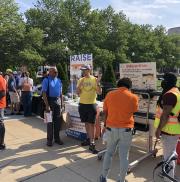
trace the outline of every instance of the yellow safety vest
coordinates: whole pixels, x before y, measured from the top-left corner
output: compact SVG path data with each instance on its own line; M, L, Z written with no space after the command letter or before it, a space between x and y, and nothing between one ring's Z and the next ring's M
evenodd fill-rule
M168 120L166 124L162 129L162 131L167 133L170 134L178 134L176 135L180 134L180 122L178 120L178 116L180 112L180 93L178 89L179 88L172 88L172 89L165 93L165 94L168 93L173 93L177 98L177 102L175 106L172 110L173 116L170 115ZM160 118L162 114L163 109L162 111L161 107L158 106L156 110L156 115L154 123L154 127L157 128L158 128L160 122Z

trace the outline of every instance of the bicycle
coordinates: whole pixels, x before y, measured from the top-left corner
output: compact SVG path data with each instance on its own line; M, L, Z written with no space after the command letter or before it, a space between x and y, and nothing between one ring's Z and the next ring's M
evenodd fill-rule
M165 177L173 182L178 182L178 181L170 176L169 177L169 173L173 168L173 167L170 163L175 160L177 160L178 156L176 152L174 151L168 158L167 160L163 161L162 161L159 163L157 165L154 169L153 172L153 181L155 182L159 182L164 181L164 179Z

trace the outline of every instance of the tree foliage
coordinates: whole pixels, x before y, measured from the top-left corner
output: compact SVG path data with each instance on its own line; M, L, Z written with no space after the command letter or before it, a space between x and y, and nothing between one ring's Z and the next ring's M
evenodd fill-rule
M91 10L90 0L37 0L34 7L25 12L26 21L23 21L22 17L18 11L18 7L14 0L0 0L0 42L0 67L2 71L9 67L13 67L24 64L28 65L29 68L34 70L38 66L46 63L51 64L59 64L68 66L67 60L67 56L74 54L89 53L93 53L94 66L95 68L99 67L103 70L107 70L111 64L114 69L118 67L119 63L136 62L146 62L155 61L159 70L163 67L174 68L180 66L180 50L179 45L180 37L177 35L168 36L164 27L158 26L154 28L150 25L142 25L132 24L123 12L115 12L111 6L101 10L97 9ZM65 51L65 46L69 46L69 52Z
M19 52L22 48L22 44L21 44L24 37L25 28L25 24L22 19L18 12L18 7L13 0L9 0L3 1L5 0L0 0L0 66L1 70L3 70L8 67L12 67L18 64L20 64L20 61L18 55Z
M116 80L114 72L112 65L113 64L108 64L104 72L102 80L104 83L109 83L110 84L112 88L116 87Z

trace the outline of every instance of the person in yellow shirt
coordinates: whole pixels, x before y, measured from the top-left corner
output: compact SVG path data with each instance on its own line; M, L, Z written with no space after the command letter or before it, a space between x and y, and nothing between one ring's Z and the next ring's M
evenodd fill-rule
M80 68L83 72L83 77L78 80L77 87L77 93L80 97L79 108L78 108L81 120L81 122L85 123L85 126L87 135L87 139L80 144L83 146L88 146L89 144L89 150L93 152L92 153L96 154L98 152L95 147L95 124L97 111L96 110L96 100L97 94L101 94L102 90L100 84L100 78L97 78L91 75L91 69L90 65L86 65Z

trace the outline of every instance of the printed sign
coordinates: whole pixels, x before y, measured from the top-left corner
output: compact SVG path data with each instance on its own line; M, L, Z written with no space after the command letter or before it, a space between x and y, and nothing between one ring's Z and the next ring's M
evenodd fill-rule
M154 62L151 62L147 63L136 63L120 64L120 78L127 77L131 79L132 81L132 88L139 89L149 90L150 89L156 90L156 63Z
M74 55L70 56L70 71L71 79L73 78L74 80L74 77L79 78L81 77L81 72L80 68L84 65L91 65L92 68L93 66L93 58L92 54L82 54L78 55Z
M157 104L158 96L154 96L153 99L152 97L149 103L148 99L144 99L141 95L138 95L139 99L139 103L138 107L139 105L138 111L141 112L147 113L148 109L148 103L149 105L149 113L154 114L155 114Z

